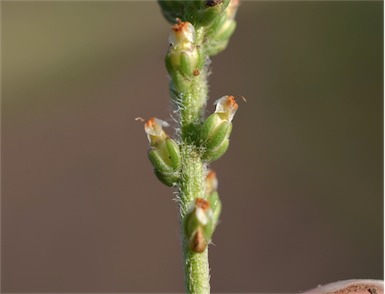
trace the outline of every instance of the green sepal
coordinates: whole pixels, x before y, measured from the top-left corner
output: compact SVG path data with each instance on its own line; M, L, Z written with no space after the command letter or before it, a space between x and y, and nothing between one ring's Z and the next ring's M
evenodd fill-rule
M208 200L213 213L213 226L214 226L213 230L214 230L218 222L222 207L222 204L217 191L213 191L208 197Z
M178 172L164 173L163 173L156 169L154 169L154 172L157 178L164 184L169 187L176 185L176 184L179 179L179 174Z
M182 50L170 48L165 58L165 62L166 68L172 79L181 87L191 87L191 80L197 75L194 75L194 71L198 70L198 72L202 71L205 61L204 57L205 55L202 49L194 49L195 52L189 52Z
M215 149L222 144L222 142L228 138L228 134L229 130L231 127L231 123L227 121L224 121L218 125L213 131L211 135L207 140L205 146L207 150L211 150Z
M213 56L223 51L227 46L231 36L235 30L236 28L236 23L235 21L231 19L227 19L225 23L223 23L223 26L219 28L218 29L217 31L213 32L213 36L210 40L210 42L207 42L205 48L206 52L209 56Z
M169 52L167 55L165 60L167 69L169 74L172 75L175 71L179 71L182 75L191 77L193 76L193 72L197 67L199 60L198 51L192 52L187 52L180 49L174 49L170 48Z
M208 149L205 151L202 157L202 159L208 162L212 162L220 158L227 150L229 146L229 139L225 139L220 146L219 146L215 149L210 150Z
M229 137L231 133L232 127L232 123L228 121L221 118L220 114L214 113L208 117L203 124L200 131L201 144L206 150L208 152L215 150L221 146Z
M172 139L171 138L167 138L165 141L166 146L167 148L167 152L166 157L168 154L169 163L170 161L170 166L175 170L179 170L181 166L181 158L179 145Z
M159 180L168 186L173 186L179 178L179 170L181 166L181 161L180 150L178 145L172 138L167 138L155 148L151 148L148 153L149 159L155 169L155 173Z
M162 173L171 173L174 171L170 163L167 159L167 156L166 159L162 153L161 153L159 149L157 149L153 148L149 150L148 155L149 159L152 164L154 168Z
M196 67L197 63L197 60L195 60L195 62L192 61L188 53L182 52L180 54L180 64L179 68L182 74L186 76L193 76L193 72Z
M207 1L199 1L197 2L201 5L200 6L197 11L198 18L196 24L202 26L207 26L214 22L219 17L223 14L224 14L224 10L225 10L230 1L231 0L217 1L209 1L205 0Z
M200 131L200 135L202 142L203 143L207 142L208 138L209 139L213 132L216 127L223 121L218 114L214 113L213 113L205 120L202 126Z

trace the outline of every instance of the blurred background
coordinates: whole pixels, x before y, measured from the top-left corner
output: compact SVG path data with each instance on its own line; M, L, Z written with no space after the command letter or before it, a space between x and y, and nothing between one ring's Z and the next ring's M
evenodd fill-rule
M153 116L169 120L168 80L163 61L168 45L169 24L163 19L156 2L64 2L9 2L2 2L2 265L2 292L84 292L184 292L177 208L172 190L156 180L147 157L148 143L141 123L134 120L138 116L146 118ZM223 204L223 214L209 250L213 292L299 292L332 281L354 278L383 278L383 3L379 1L362 2L293 2L243 1L239 9L237 29L227 50L213 59L208 114L214 110L213 101L226 94L245 96L248 103L240 102L229 149L225 156L213 164L220 181L219 190Z

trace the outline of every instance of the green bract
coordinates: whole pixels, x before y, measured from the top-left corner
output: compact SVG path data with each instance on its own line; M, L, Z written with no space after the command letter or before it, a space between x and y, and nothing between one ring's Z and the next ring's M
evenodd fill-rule
M212 150L215 149L223 143L223 141L229 137L231 130L231 122L224 120L222 120L218 114L214 113L207 118L204 123L201 130L201 138L203 146L208 150Z
M224 155L227 150L229 146L229 139L225 139L222 143L221 145L214 149L206 150L205 151L202 156L202 159L208 162L212 162L218 159L223 155Z

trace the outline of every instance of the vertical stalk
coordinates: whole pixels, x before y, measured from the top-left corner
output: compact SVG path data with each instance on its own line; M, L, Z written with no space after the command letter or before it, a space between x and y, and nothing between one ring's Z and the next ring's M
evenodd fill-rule
M191 138L195 129L201 122L203 109L206 104L208 83L207 78L207 69L205 66L192 81L186 91L178 93L181 98L177 106L179 109L180 136L182 140L181 145L181 152L182 166L180 174L179 187L180 208L182 245L184 261L185 285L187 293L210 293L208 251L207 247L203 253L192 252L189 246L188 239L183 229L184 219L189 209L189 205L197 198L204 198L205 184L204 177L206 168L204 163L201 158L201 154L196 145L191 142Z
M170 124L154 117L145 122L145 131L150 143L149 158L154 168L155 174L161 182L170 187L178 187L179 197L180 218L185 277L185 285L187 293L210 294L208 252L207 247L217 224L221 208L221 203L217 191L217 181L215 175L210 177L206 175L207 164L221 157L227 149L232 126L231 121L238 107L233 96L224 96L217 100L216 111L204 120L202 116L207 102L208 84L207 80L209 57L217 54L226 48L229 39L235 28L234 18L239 0L158 0L163 14L172 25L169 40L170 45L165 58L165 64L170 77L170 95L177 115L178 131L178 140L171 139L163 129Z
M196 253L190 250L187 238L185 235L183 228L183 222L187 212L189 204L197 197L203 197L205 187L204 186L204 164L200 158L199 154L194 149L195 147L183 143L181 148L182 166L180 185L179 189L180 197L180 207L181 223L182 241L184 261L185 281L185 288L188 293L210 293L208 251L207 247L203 253Z

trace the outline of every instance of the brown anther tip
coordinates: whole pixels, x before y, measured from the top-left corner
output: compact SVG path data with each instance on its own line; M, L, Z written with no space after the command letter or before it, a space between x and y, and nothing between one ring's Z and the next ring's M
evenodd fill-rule
M149 127L148 128L152 127L155 123L155 117L151 117L153 118L148 119L145 124L145 127Z
M204 211L208 210L210 207L210 205L208 201L202 198L196 198L195 203L196 207L198 207L202 209Z
M177 23L172 26L172 30L176 32L178 32L183 31L184 27L189 23L185 22L182 22L178 17L177 19Z
M211 7L213 7L223 2L223 0L209 0L205 2L205 5Z
M193 72L194 77L195 76L198 76L200 73L199 69L195 69Z
M227 106L230 108L234 108L236 109L238 108L238 104L236 103L235 98L234 96L228 96L227 102Z

